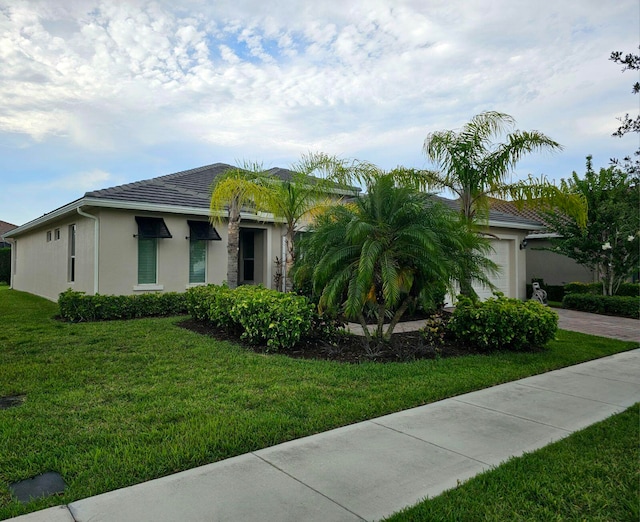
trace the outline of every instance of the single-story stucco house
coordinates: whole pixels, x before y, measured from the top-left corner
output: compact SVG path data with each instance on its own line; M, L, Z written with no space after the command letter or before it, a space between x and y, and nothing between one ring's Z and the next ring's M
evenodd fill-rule
M225 223L212 227L209 222L210 187L215 177L232 166L218 163L211 165L114 187L88 192L82 197L13 230L6 235L13 241L11 288L56 300L60 293L70 288L91 295L96 293L122 295L163 291L183 292L191 286L210 283L219 284L226 280L227 258L227 228ZM273 286L277 268L276 258L283 260L284 226L272 218L247 212L242 214L239 260L239 283ZM526 257L520 246L529 232L542 228L538 222L505 213L491 211L488 230L494 250L493 259L502 269L493 282L506 296L525 299ZM291 173L287 169L273 168L271 173L286 180ZM490 290L477 288L481 297L491 296ZM454 208L455 201L443 200Z

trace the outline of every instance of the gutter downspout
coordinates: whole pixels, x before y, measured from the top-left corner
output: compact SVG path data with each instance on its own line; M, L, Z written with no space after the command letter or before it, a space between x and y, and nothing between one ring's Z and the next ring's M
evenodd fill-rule
M96 216L89 214L85 212L79 207L77 209L78 214L91 219L94 220L94 295L98 293L99 285L99 220Z

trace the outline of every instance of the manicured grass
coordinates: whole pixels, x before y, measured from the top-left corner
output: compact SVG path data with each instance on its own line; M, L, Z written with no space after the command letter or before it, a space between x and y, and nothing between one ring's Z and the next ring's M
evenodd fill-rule
M455 489L403 511L387 519L390 522L446 521L544 521L575 520L633 522L640 520L639 477L640 403L626 411L585 429L542 449L511 460L495 469L477 476Z
M406 363L346 365L332 362L291 359L281 355L265 356L244 350L235 344L216 341L175 326L182 318L148 319L85 324L67 324L56 321L57 304L1 286L0 293L0 396L27 394L23 405L0 412L0 519L57 504L61 504L325 430L587 360L634 348L634 344L561 331L546 351L538 353L509 353ZM64 495L22 505L11 498L7 484L49 471L60 471L69 487Z

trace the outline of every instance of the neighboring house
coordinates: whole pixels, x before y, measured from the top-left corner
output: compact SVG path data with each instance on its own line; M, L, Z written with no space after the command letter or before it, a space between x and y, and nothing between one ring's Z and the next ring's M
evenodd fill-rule
M11 247L11 243L5 240L4 235L13 229L17 228L17 226L7 222L0 220L0 248L4 248Z
M598 280L593 271L577 263L572 259L562 254L548 250L552 245L550 239L558 236L558 234L546 231L546 223L543 214L531 209L518 209L513 202L505 201L494 201L492 208L524 219L529 219L545 226L540 230L532 231L526 238L526 277L527 283L531 283L533 279L543 279L546 285L562 285L572 282L580 282L589 283Z
M147 292L168 291L183 292L191 286L211 283L220 284L226 279L227 259L227 226L223 223L213 228L209 223L210 186L216 176L228 169L229 165L219 163L155 178L86 193L83 197L23 225L8 233L14 244L12 251L12 287L54 300L68 288L88 293L126 295ZM244 284L263 284L271 288L278 269L276 258L283 259L284 231L283 225L268 216L247 212L242 214L239 260L239 283ZM506 296L525 299L526 269L525 253L519 247L530 232L542 228L539 223L514 215L491 211L488 232L495 252L491 257L502 269L492 281ZM286 180L291 171L275 168L270 172ZM478 287L477 292L484 298L491 296L491 291ZM454 201L442 200L453 208L457 208Z

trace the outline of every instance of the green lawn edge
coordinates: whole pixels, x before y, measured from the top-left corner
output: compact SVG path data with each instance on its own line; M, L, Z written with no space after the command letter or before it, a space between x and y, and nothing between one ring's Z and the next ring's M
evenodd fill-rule
M385 522L453 521L480 521L493 522L575 520L632 522L640 519L640 493L639 472L640 452L640 402L623 412L575 433L546 447L510 460L495 468L474 477L458 487L386 518Z
M250 352L235 344L214 340L176 326L182 318L170 318L71 324L56 321L57 305L49 301L0 286L0 396L26 394L24 405L0 413L0 519L91 496L330 429L600 357L636 348L636 344L561 331L546 351L535 353L499 353L494 355L388 364L372 363L352 365L323 361L296 360L280 355L267 356ZM22 505L12 498L7 485L49 471L60 471L68 486L65 494Z

